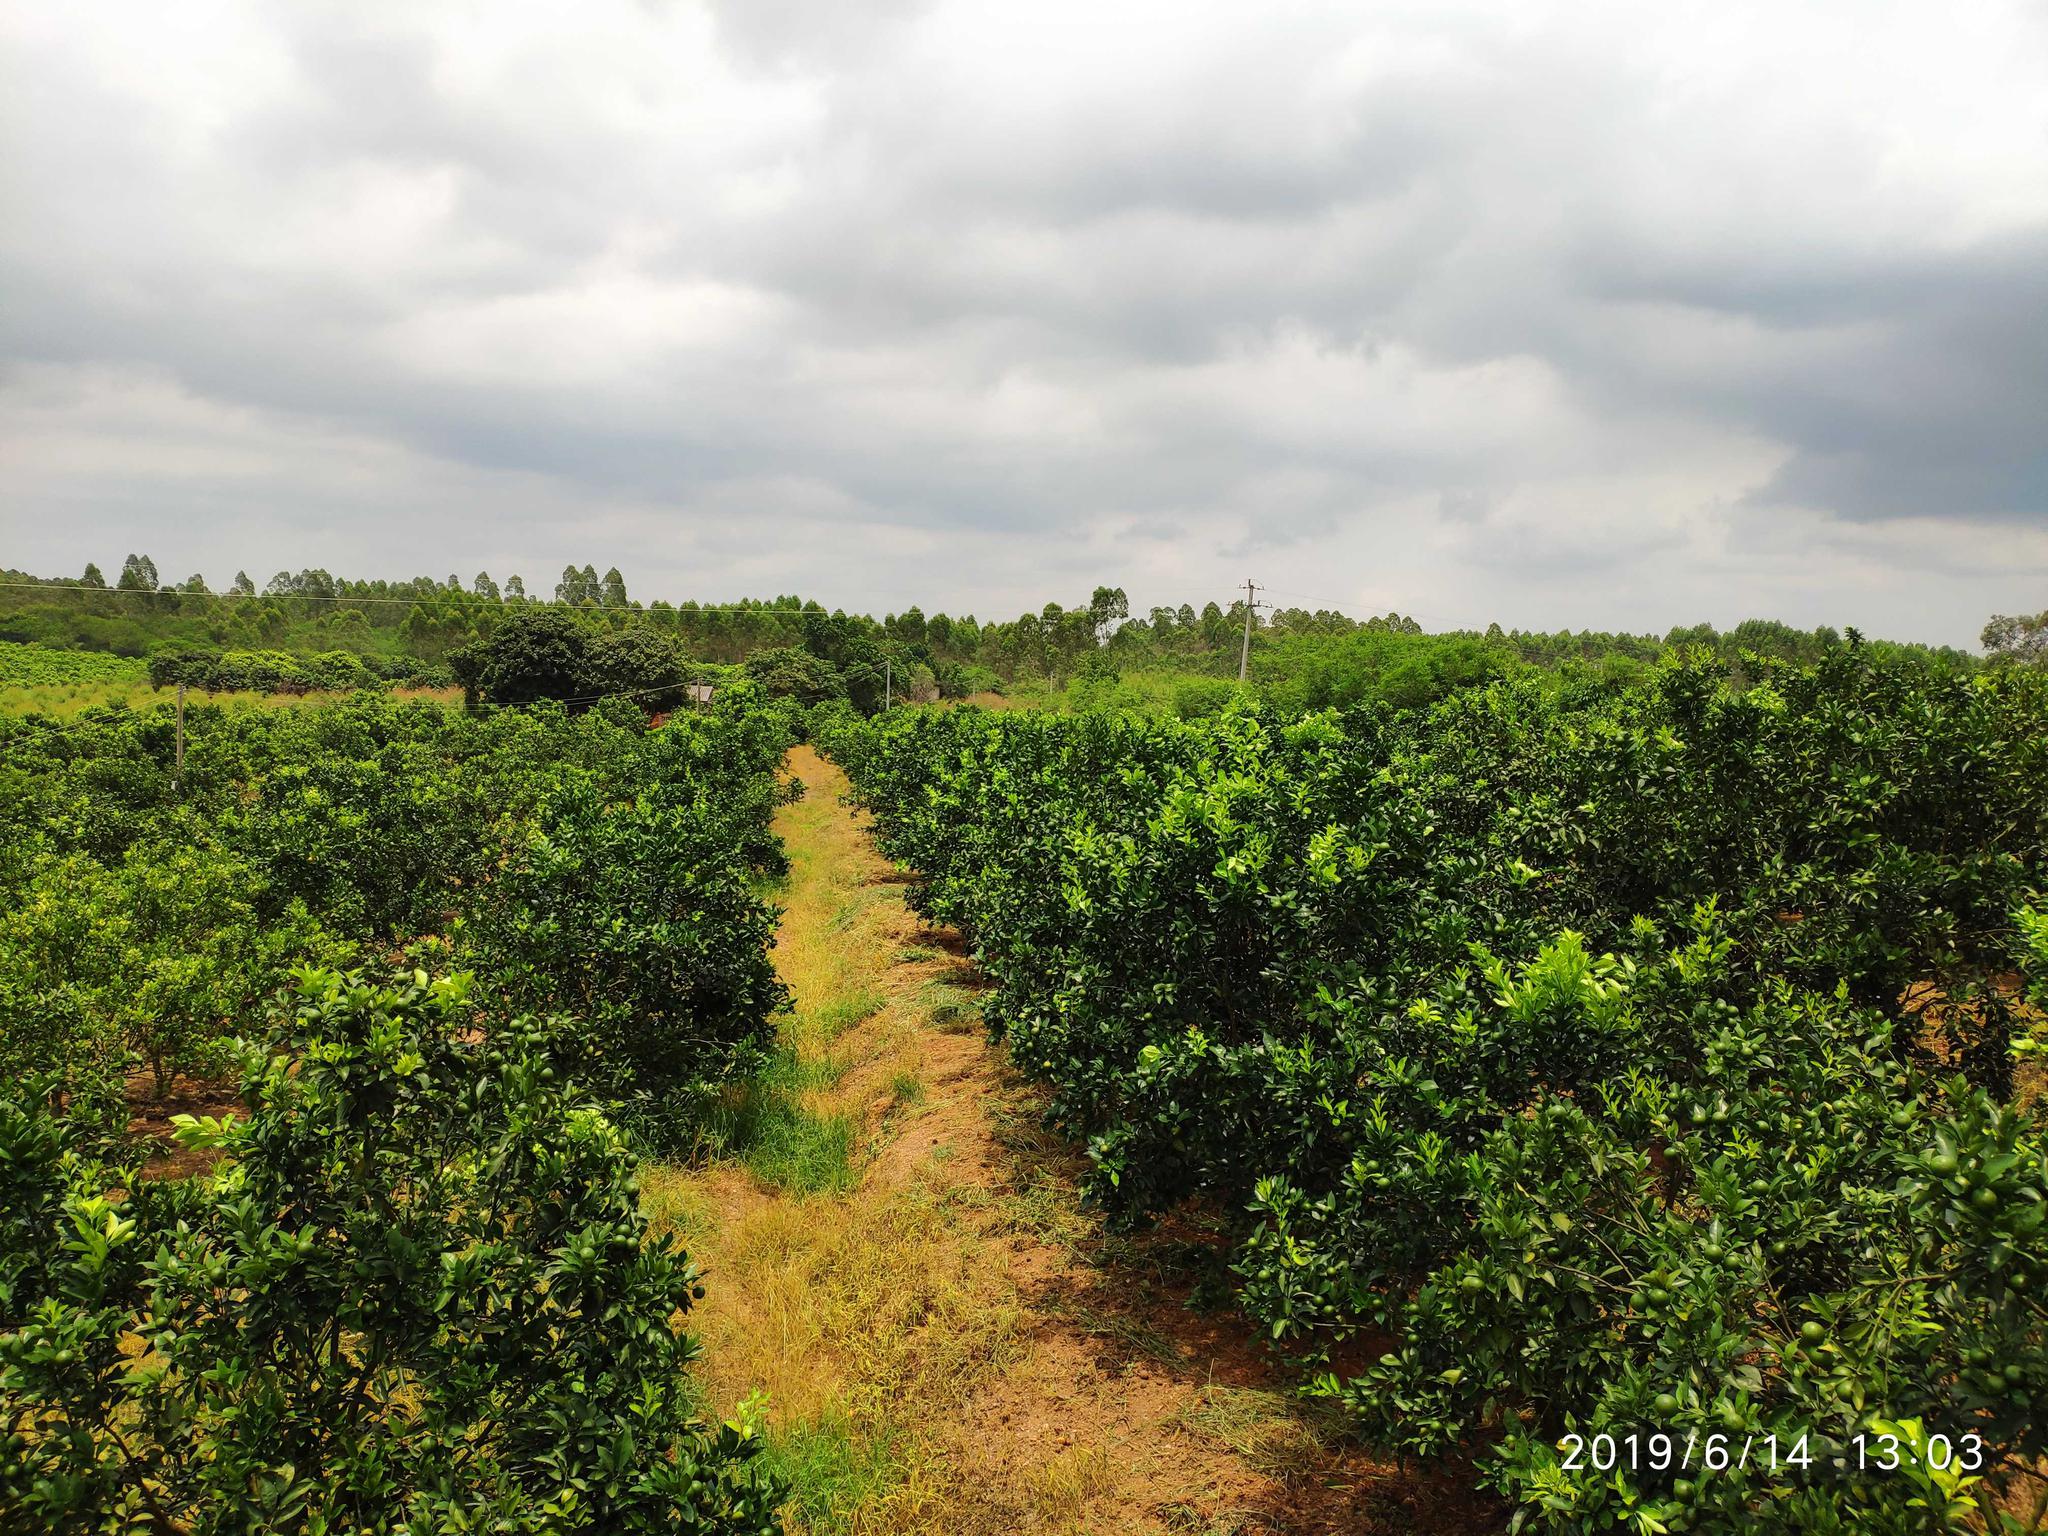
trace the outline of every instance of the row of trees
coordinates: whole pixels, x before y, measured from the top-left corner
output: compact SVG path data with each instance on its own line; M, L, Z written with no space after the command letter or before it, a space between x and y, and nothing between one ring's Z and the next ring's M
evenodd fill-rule
M778 1487L755 1471L751 1433L700 1419L684 1316L704 1289L675 1241L652 1235L639 1203L638 1148L687 1149L723 1134L731 1091L763 1062L785 994L767 954L776 914L757 893L783 857L770 828L788 725L780 713L716 710L655 732L637 707L464 712L364 694L292 711L189 707L182 775L169 707L0 718L0 1529L11 1531L655 1531L760 1536L773 1530ZM181 1077L234 1075L241 1116L179 1122L178 1140L211 1165L186 1178L138 1175L128 1076L139 1063L160 1093Z
M570 565L554 585L552 602L596 622L647 624L674 634L694 659L727 664L798 645L818 654L814 615L881 648L892 642L936 672L945 665L977 669L980 685L1033 676L1057 683L1074 676L1100 651L1112 665L1195 666L1213 658L1234 661L1243 620L1242 601L1156 608L1135 618L1122 588L1097 586L1087 602L1068 607L1055 602L1005 623L925 611L917 605L877 619L833 610L795 595L714 605L634 601L619 570ZM322 568L278 573L260 588L241 571L224 594L211 594L199 576L173 586L160 583L151 558L130 554L114 591L155 595L147 609L111 601L96 611L90 594L108 589L96 565L81 583L40 581L41 591L0 601L0 634L13 638L91 644L111 638L133 654L153 647L143 635L173 629L186 641L242 649L402 649L432 660L488 637L509 612L543 603L516 574L501 583L482 570L467 584L456 576L393 582L337 579ZM1358 630L1420 633L1420 626L1398 615L1359 622L1333 612L1291 608L1257 615L1255 630L1262 638L1345 634ZM24 611L69 602L32 633Z
M1051 604L1001 623L910 607L879 619L837 611L796 595L713 604L637 601L617 567L565 566L550 595L530 595L521 576L421 577L398 581L341 579L320 568L278 573L260 588L242 571L224 594L209 593L201 578L163 585L149 556L129 555L112 589L94 566L81 583L5 574L26 589L0 588L0 637L145 655L168 644L302 653L342 650L439 662L458 649L484 642L511 614L557 606L596 628L644 625L667 633L696 661L729 665L798 646L822 655L812 633L820 617L870 645L927 666L947 693L945 668L959 669L968 688L1035 678L1056 686L1080 676L1146 669L1233 677L1245 619L1243 600L1162 606L1135 615L1122 588L1098 585L1084 604ZM1734 666L1745 653L1809 665L1845 641L1827 626L1809 631L1758 619L1722 632L1709 625L1679 627L1659 636L1588 632L1548 634L1500 629L1457 634L1519 665L1644 665L1675 646L1705 646ZM1396 613L1358 620L1328 609L1259 608L1251 626L1259 675L1288 681L1306 670L1342 669L1345 646L1428 640L1415 619ZM2000 617L1985 628L1984 645L1994 658L2038 662L2046 646L2042 619ZM1965 653L1939 648L1924 652L1947 667L1975 664Z
M73 1101L117 1103L127 1062L145 1062L160 1087L219 1067L223 1043L260 1016L261 1001L290 964L351 965L408 945L456 943L459 958L496 978L491 994L508 1008L578 1015L596 1052L578 1071L663 1105L668 1134L688 1136L690 1120L669 1097L746 1067L777 998L766 961L684 943L718 932L765 948L768 915L749 888L752 874L780 863L768 826L786 728L776 717L728 707L650 733L637 705L465 714L370 693L318 708L256 712L195 703L186 712L184 774L175 775L176 732L168 706L60 719L0 716L0 1076L62 1069ZM629 873L645 890L593 883L564 908L567 860L607 863L600 851L619 839L635 845ZM590 932L641 950L613 972L548 949ZM687 1072L640 1070L671 1026L698 1042ZM624 987L616 1036L591 1011L594 998ZM702 922L670 932L684 905Z
M1306 716L1255 700L1194 724L1109 713L913 711L825 730L892 854L918 870L917 909L966 930L995 989L986 1012L1022 1068L1048 1083L1051 1119L1086 1149L1093 1196L1133 1222L1194 1202L1226 1225L1219 1267L1264 1339L1300 1363L1308 1385L1394 1453L1455 1456L1516 1505L1513 1529L1893 1533L2038 1529L2048 1414L2048 1123L2029 1073L2048 1047L2048 676L2015 667L1966 676L1848 640L1809 667L1755 660L1745 680L1699 649L1664 659L1634 683L1521 674L1404 712L1376 702Z
M222 651L209 647L175 647L155 651L148 659L146 672L151 685L159 688L183 685L213 693L243 691L290 694L349 691L392 683L427 687L448 685L455 679L447 666L404 655L367 661L355 651L337 650L301 655L279 651Z

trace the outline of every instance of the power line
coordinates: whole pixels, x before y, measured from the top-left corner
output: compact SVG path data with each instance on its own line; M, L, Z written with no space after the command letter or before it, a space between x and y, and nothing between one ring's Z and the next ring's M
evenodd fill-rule
M696 685L684 682L656 685L637 689L552 700L566 705L592 703L615 698L632 698L658 693L680 691Z
M1289 589L1278 589L1269 586L1262 588L1271 594L1292 598L1298 601L1314 603L1317 611L1327 611L1343 614L1349 612L1348 605L1327 602L1320 598Z

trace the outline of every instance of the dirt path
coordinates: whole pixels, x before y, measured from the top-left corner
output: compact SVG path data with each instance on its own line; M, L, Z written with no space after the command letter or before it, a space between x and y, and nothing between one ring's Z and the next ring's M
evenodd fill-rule
M705 1171L651 1170L649 1208L682 1230L707 1273L708 1297L696 1318L712 1409L727 1415L750 1392L762 1392L772 1458L793 1481L792 1530L886 1532L1354 1533L1479 1529L1466 1496L1332 1445L1325 1431L1296 1411L1234 1317L1205 1317L1185 1306L1203 1233L1191 1229L1135 1241L1107 1236L1078 1206L1069 1154L1038 1130L1033 1096L980 1031L977 980L956 935L922 928L903 903L903 885L840 800L844 776L805 747L788 764L808 791L778 819L792 863L775 961L796 996L780 1077L797 1109L774 1122L759 1149Z

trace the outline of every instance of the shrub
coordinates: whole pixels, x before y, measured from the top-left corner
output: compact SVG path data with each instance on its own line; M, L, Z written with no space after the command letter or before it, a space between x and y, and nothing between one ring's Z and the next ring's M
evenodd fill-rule
M254 691L293 694L315 691L341 692L379 686L381 673L353 651L331 650L303 657L279 651L218 650L210 647L169 646L152 653L148 663L148 678L158 688L181 684L210 692Z
M301 665L310 688L329 691L343 691L376 686L380 680L376 672L352 651L333 650L306 657Z
M772 1038L771 1017L787 999L767 955L777 913L752 893L752 873L723 808L704 792L663 805L645 797L616 802L587 787L569 786L551 800L532 825L515 832L504 865L481 893L463 937L514 1008L572 1015L579 1028L560 1042L566 1067L622 1111L636 1130L659 1146L688 1144L720 1086L757 1069Z
M1185 720L1206 718L1221 713L1239 693L1236 685L1222 678L1188 678L1176 685L1173 695L1173 710L1178 717Z
M332 955L337 947L300 906L289 909L276 924L260 925L252 902L261 898L262 880L250 866L217 850L155 842L135 845L110 869L87 855L45 856L23 889L19 903L0 917L0 1072L44 1074L66 1095L107 1093L132 1059L147 1064L159 1096L181 1075L209 1076L226 1064L225 1042L254 999L271 988L293 961Z
M771 1532L778 1489L753 1473L751 1435L694 1419L686 1370L696 1348L679 1321L702 1291L688 1258L640 1215L633 1162L613 1126L555 1078L540 1029L520 1021L479 1029L463 977L401 976L387 985L310 970L297 976L289 1021L269 1053L251 1052L244 1070L249 1119L182 1124L182 1140L223 1154L212 1172L186 1184L139 1182L70 1148L65 1127L14 1094L0 1100L0 1336L0 1524L62 1533L147 1528L193 1531Z

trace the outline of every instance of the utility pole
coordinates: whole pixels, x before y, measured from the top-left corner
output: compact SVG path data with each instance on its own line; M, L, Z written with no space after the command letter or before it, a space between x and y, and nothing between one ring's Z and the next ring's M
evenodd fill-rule
M1255 606L1256 584L1248 579L1245 584L1246 588L1245 613L1238 682L1241 686L1246 680L1248 665L1248 656Z
M177 684L176 699L176 743L175 748L174 791L181 789L184 757L185 682L181 681Z

